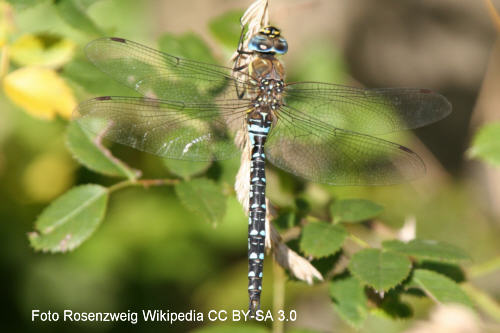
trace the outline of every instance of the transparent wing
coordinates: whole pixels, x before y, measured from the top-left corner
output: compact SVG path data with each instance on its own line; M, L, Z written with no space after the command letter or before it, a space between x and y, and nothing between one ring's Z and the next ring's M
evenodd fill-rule
M181 58L164 53L134 42L120 38L108 37L95 40L89 43L85 49L87 56L100 70L109 75L119 82L135 90L146 97L169 100L201 102L208 102L222 91L228 83L236 80L231 74L231 69L224 67ZM248 84L242 81L238 85Z
M312 181L335 185L371 185L394 184L414 179L425 173L425 167L420 157L406 147L370 136L334 127L296 109L284 105L277 114L278 118L276 124L272 129L265 147L267 159L276 166L296 175Z
M285 103L292 108L300 110L306 110L313 117L331 126L367 134L383 134L405 129L411 129L421 127L444 118L451 112L451 104L441 95L427 89L388 88L382 89L364 89L332 84L312 82L299 82L288 84L285 89Z
M163 157L185 160L193 160L197 161L216 160L229 158L237 154L238 150L228 132L228 126L233 125L243 126L245 111L248 107L245 101L224 99L209 103L186 103L145 98L127 97L114 97L106 96L89 100L80 104L72 116L84 127L112 141Z

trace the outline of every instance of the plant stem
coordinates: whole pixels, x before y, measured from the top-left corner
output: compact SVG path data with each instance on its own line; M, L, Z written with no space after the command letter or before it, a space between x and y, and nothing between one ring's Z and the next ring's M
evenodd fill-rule
M350 239L356 243L360 246L364 248L370 248L370 245L368 243L354 235L355 234L350 233L349 235Z
M285 294L285 276L283 268L273 259L273 314L278 315L278 310L284 310ZM275 320L272 324L272 333L280 333L284 332L284 322L279 320Z
M475 278L483 276L491 273L495 271L500 270L500 256L499 256L492 259L482 263L478 264L475 265L468 268L467 271L469 278Z
M142 179L140 180L127 180L117 183L113 185L108 189L110 193L120 190L127 187L136 186L141 186L145 188L152 186L157 186L174 185L180 182L179 181L178 179Z
M500 305L489 295L485 292L477 288L470 283L464 283L460 285L467 294L476 304L479 308L497 321L500 321Z

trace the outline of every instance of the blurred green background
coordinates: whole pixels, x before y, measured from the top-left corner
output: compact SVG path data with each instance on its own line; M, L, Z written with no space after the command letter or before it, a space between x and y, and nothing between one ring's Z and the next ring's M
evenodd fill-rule
M172 187L124 189L111 196L105 221L83 245L69 254L35 254L26 237L38 215L50 202L76 184L93 183L111 185L117 180L99 175L77 164L65 145L67 119L76 102L100 95L134 95L133 91L122 87L103 75L84 58L83 47L98 36L118 36L158 48L158 41L172 35L194 34L205 41L220 64L228 64L233 50L222 44L211 34L210 23L228 14L224 22L238 18L251 1L208 0L162 1L109 0L53 1L0 1L0 33L2 89L0 96L0 258L2 294L1 326L7 331L152 331L160 329L182 331L198 330L200 323L161 324L95 323L31 323L31 310L117 311L157 309L176 311L246 308L246 283L247 277L246 218L234 195L228 195L226 217L215 226L182 206ZM418 237L445 241L464 248L474 259L464 267L471 283L492 301L500 299L500 273L495 260L500 254L500 168L467 157L467 151L479 127L499 120L500 50L492 12L485 1L396 1L272 0L271 22L281 27L291 47L284 59L290 80L314 80L372 87L391 86L426 87L440 92L453 103L453 114L443 121L397 138L422 156L428 168L427 176L413 183L387 187L332 187L305 183L272 167L269 172L269 197L280 207L294 207L297 196L307 201L313 209L329 198L367 198L386 207L377 222L377 232L364 235L368 241L376 243L381 239L394 237L405 221L414 220ZM298 321L289 327L334 332L355 331L336 316L325 293L326 284L312 287L291 280L286 283L286 308L298 310ZM413 332L418 322L431 319L436 307L430 300L410 299L416 310L413 320L395 321L372 313L361 332ZM149 178L173 176L161 159L115 144L112 152ZM239 165L239 158L212 164L206 173L229 194ZM475 331L495 330L495 304L488 306L493 312L481 311L471 316ZM273 285L272 260L265 261L263 308L270 308ZM22 105L31 94L44 96L38 105ZM88 15L74 16L75 9ZM265 326L253 323L247 329ZM42 47L32 38L44 40ZM19 77L8 76L18 70Z

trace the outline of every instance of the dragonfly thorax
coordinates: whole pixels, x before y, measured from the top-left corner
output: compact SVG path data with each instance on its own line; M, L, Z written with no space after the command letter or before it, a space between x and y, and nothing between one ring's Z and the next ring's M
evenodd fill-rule
M258 86L258 91L253 103L254 108L259 109L270 109L271 112L277 110L281 105L282 99L282 95L284 84L282 80L273 80L263 79Z
M267 56L265 57L258 57L251 62L249 66L249 73L252 78L259 83L265 80L284 80L285 72L283 66L279 60L272 56Z

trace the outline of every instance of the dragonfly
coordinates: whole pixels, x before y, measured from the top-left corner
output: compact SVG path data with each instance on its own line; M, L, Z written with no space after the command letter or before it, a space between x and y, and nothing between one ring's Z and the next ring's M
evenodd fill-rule
M280 29L273 26L265 26L250 39L246 53L252 60L246 68L231 68L183 58L156 50L122 38L112 37L98 39L89 43L85 50L90 61L102 71L121 83L140 93L143 97L126 97L104 96L91 99L80 104L74 113L74 119L87 129L97 132L97 128L104 129L100 134L109 140L166 158L195 161L206 161L227 159L241 154L234 141L236 133L242 130L251 146L250 156L248 234L248 280L249 310L253 313L260 309L266 230L266 176L265 171L267 162L306 180L333 185L370 185L393 184L413 180L425 173L425 166L421 158L409 148L380 138L375 135L421 127L442 119L451 112L451 104L442 95L427 89L400 88L367 89L320 82L285 82L285 68L278 57L288 52L288 44Z

